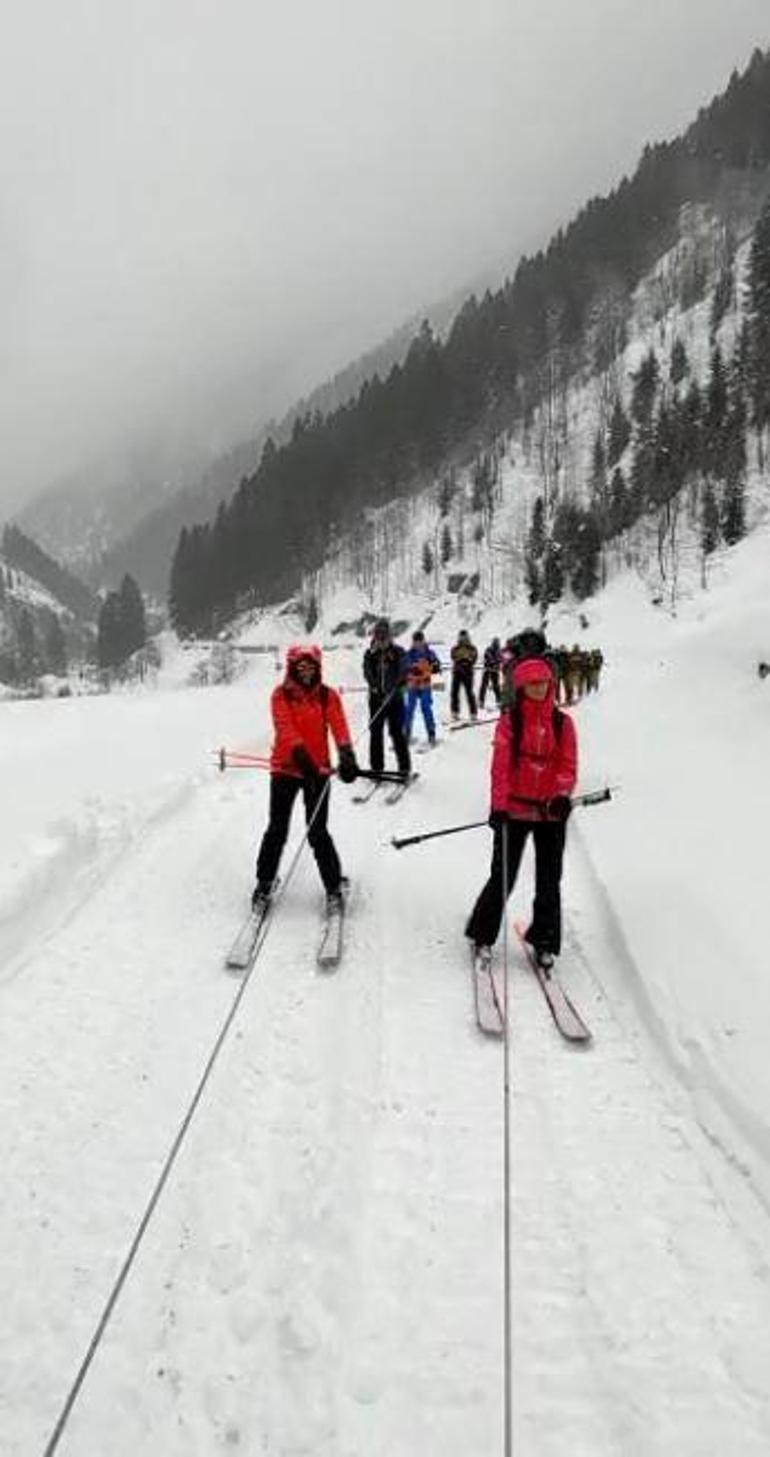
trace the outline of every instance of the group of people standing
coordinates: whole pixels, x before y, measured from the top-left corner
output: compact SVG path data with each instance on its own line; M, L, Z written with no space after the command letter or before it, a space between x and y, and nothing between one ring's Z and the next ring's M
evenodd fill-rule
M600 648L586 649L574 644L571 649L562 645L552 650L552 654L557 676L558 701L569 706L581 699L584 695L598 690L601 671L604 663L603 653Z
M508 896L513 889L527 838L533 836L535 855L535 899L527 936L541 965L550 968L562 942L560 889L567 820L577 776L577 739L573 721L558 705L564 691L567 703L597 686L602 660L591 664L590 687L576 686L571 654L549 648L541 631L527 628L501 645L497 637L485 649L479 703L491 693L500 708L492 752L489 824L494 833L491 871L466 924L466 934L475 948L477 963L489 962ZM271 708L275 734L271 758L270 813L257 858L257 883L251 900L256 910L270 902L296 796L302 791L309 836L330 909L340 902L344 885L339 856L328 829L329 788L333 771L329 754L329 735L337 747L337 775L343 783L352 783L360 773L340 693L323 682L321 650L316 646L296 647L288 650L284 680L272 691ZM411 772L410 740L416 711L420 708L430 745L437 741L432 698L433 679L444 667L421 630L414 631L409 650L394 641L387 619L376 622L362 665L368 693L370 774L384 773L384 733L387 726L400 775L406 780ZM472 719L478 714L473 682L479 653L465 628L451 650L451 712L456 718L463 693ZM596 657L578 650L582 659Z

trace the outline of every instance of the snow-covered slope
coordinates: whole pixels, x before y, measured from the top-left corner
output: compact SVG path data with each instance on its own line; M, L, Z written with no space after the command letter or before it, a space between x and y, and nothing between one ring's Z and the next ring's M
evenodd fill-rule
M446 736L400 807L353 806L349 790L334 788L332 824L354 886L347 953L337 977L319 979L313 960L320 888L308 857L291 883L58 1447L68 1457L178 1457L224 1451L333 1457L459 1457L502 1450L502 1065L499 1045L479 1038L472 1016L462 924L485 872L490 841L484 829L398 854L390 835L485 816L490 729ZM592 1048L578 1053L560 1043L528 971L512 958L514 1449L521 1457L762 1456L770 1445L770 1289L766 1266L770 1188L770 1092L763 1032L769 1016L764 838L770 682L756 678L755 658L770 656L766 590L770 537L764 528L721 558L707 594L683 599L677 618L654 606L633 576L618 577L589 607L588 637L602 642L608 662L599 695L577 708L584 787L620 783L614 802L573 816L565 888L567 936L560 974L594 1031ZM266 815L266 778L208 768L208 750L222 743L265 750L274 659L258 654L235 684L196 690L180 686L182 654L153 692L1 706L0 1147L5 1182L0 1214L0 1427L4 1457L42 1453L236 991L221 960L248 898L255 841ZM359 646L328 653L329 681L357 687ZM582 630L567 608L553 627L570 640ZM508 624L503 608L489 608L479 635ZM364 730L363 696L348 694L357 734ZM266 632L297 630L288 617L263 623ZM525 877L512 909L525 912L530 885Z
M678 388L683 395L691 382L707 387L714 344L719 345L725 363L731 359L744 314L750 245L747 223L734 254L728 250L726 225L708 209L691 207L682 210L679 239L639 284L629 304L608 294L596 305L597 319L586 331L583 367L571 373L563 358L556 357L547 365L557 380L543 399L543 379L536 381L538 403L524 421L517 420L479 449L493 462L495 478L490 501L474 507L473 464L454 470L451 500L446 495L447 471L415 495L394 500L384 508L364 512L353 530L343 532L321 570L308 576L299 595L305 603L312 601L328 634L363 609L411 619L426 616L445 603L454 617L473 625L490 606L500 606L526 620L532 615L525 576L525 548L536 498L546 496L552 505L566 498L589 504L593 450L598 430L606 437L613 402L617 397L629 411L634 375L646 353L654 349L660 368L659 400L671 401L676 389L670 378L671 350L678 339L686 350L686 375ZM604 548L603 571L611 576L633 559L653 596L662 596L675 611L681 594L695 588L703 571L698 493L686 488L674 526L661 534L656 512L648 515ZM753 432L749 432L746 506L749 529L765 518L768 505L768 478ZM728 264L733 287L717 329L712 328L713 297ZM597 357L596 333L609 330L619 347L600 369L590 362ZM628 479L632 447L619 461Z

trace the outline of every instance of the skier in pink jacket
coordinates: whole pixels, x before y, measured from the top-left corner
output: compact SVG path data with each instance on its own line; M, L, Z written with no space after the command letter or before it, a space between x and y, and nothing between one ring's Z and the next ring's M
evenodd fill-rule
M477 899L465 931L478 950L486 956L497 937L508 897L515 884L526 840L532 832L535 855L535 896L531 922L526 935L541 966L550 968L561 947L561 902L560 889L567 820L571 811L571 795L577 779L577 743L573 719L556 707L554 674L549 663L543 658L524 658L513 670L514 701L502 714L495 733L491 771L491 805L489 822L495 833L490 877ZM508 883L504 886L504 861Z

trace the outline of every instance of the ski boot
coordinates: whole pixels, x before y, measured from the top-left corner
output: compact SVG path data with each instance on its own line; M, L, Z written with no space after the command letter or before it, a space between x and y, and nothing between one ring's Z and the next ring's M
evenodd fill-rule
M350 882L347 877L342 876L338 886L326 893L326 910L327 916L342 913Z
M272 894L272 884L263 882L258 882L252 894L251 902L252 910L255 914L260 914L265 912L269 906Z
M475 969L479 972L486 973L491 975L492 969L492 950L491 946L475 944L473 950L473 959Z

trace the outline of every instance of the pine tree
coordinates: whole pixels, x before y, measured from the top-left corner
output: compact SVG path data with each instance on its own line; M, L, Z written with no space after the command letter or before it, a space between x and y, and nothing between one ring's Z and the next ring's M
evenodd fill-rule
M723 479L725 471L725 425L729 400L727 375L722 356L721 350L717 345L712 352L710 373L707 391L705 427L706 465L708 471L718 479Z
M529 604L533 606L537 605L541 599L543 588L542 572L538 561L527 552L525 556L524 572Z
M118 665L122 660L122 649L120 623L120 598L118 592L110 591L104 600L99 614L97 634L98 661L101 669L109 669Z
M631 439L631 428L630 423L619 398L615 402L610 420L607 451L607 464L611 470L619 463Z
M745 483L740 476L726 483L723 500L721 518L722 533L725 541L728 545L734 545L746 535L745 504Z
M64 676L67 671L67 656L65 639L60 619L55 613L51 613L47 623L44 641L44 655L48 671L58 676Z
M98 657L100 666L105 669L118 667L146 642L146 625L143 601L138 587L132 576L125 574L119 592L110 592L102 604L98 622Z
M735 291L734 273L732 259L727 259L721 269L713 292L710 323L710 338L714 341L720 325L733 303Z
M770 423L770 203L765 206L754 233L749 261L747 310L748 320L748 344L747 377L751 408L751 423L762 433Z
M686 376L689 366L686 348L681 338L677 335L672 346L670 364L670 379L675 389Z
M543 561L540 601L544 609L561 598L564 587L564 577L561 562L561 554L558 546L551 541L546 549Z
M703 494L701 513L701 549L704 557L711 555L718 545L720 538L720 525L719 510L713 485L708 481Z
M28 609L24 606L20 612L17 624L17 634L19 662L22 681L29 682L35 675L38 667L37 656L37 645L34 621Z
M440 517L444 518L448 516L455 493L456 489L456 483L452 472L447 472L442 479L439 488L438 500L439 512Z
M133 577L126 573L123 579L120 590L120 614L123 651L123 657L126 658L145 645L146 639L146 624L143 600L139 587Z
M440 560L442 567L445 567L451 559L453 554L453 544L451 532L449 525L445 522L441 532L440 545Z
M651 426L652 418L660 373L660 369L654 349L650 349L637 370L632 376L633 388L632 393L631 414L639 435L644 434Z
M543 557L546 550L547 535L545 521L545 505L543 496L538 496L534 501L531 523L525 545L525 561L524 565L525 579L530 605L536 605L540 600L543 588Z
M533 506L532 518L529 535L528 549L533 558L540 559L545 551L546 543L545 510L545 504L542 496L537 496Z
M612 536L618 535L630 524L629 517L629 507L627 486L622 469L618 466L614 470L610 485L610 532Z
M600 582L600 566L602 535L596 514L593 510L582 511L577 521L572 551L573 564L570 576L570 585L577 598L582 600L591 595L597 590Z

